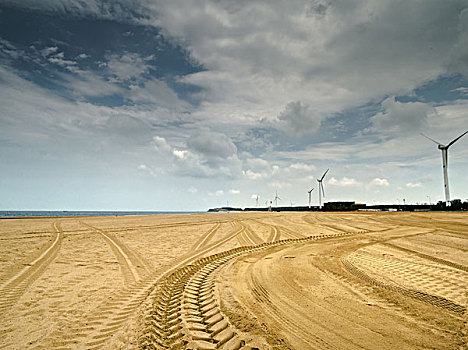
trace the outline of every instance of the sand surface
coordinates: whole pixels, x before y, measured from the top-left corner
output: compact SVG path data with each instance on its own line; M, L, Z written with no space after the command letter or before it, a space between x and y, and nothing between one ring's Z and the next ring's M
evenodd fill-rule
M468 246L468 214L464 213L229 213L111 217L0 219L0 349L363 349L466 349L467 334Z

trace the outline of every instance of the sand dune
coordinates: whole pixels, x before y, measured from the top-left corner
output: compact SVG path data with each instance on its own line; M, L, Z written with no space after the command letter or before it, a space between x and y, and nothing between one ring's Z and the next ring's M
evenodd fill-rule
M468 215L461 213L219 213L212 214L61 218L0 219L0 349L67 349L240 349L463 349L467 342L466 321L468 274Z

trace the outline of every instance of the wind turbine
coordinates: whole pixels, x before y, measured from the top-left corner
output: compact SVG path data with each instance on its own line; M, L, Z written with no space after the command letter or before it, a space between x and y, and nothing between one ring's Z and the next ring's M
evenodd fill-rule
M274 199L275 201L275 207L279 206L277 204L278 198L280 200L282 199L278 196L277 191L276 189L276 194Z
M318 183L318 187L319 187L318 191L319 195L319 205L320 209L322 206L322 202L321 204L322 196L321 198L322 193L324 198L325 196L323 184L322 182L325 176L329 170L328 168L322 176L320 180L318 179L317 178Z
M308 191L306 192L308 192L309 208L311 208L311 194L314 189L313 187L312 189L311 189Z
M259 197L257 194L256 199L256 207L260 206L259 205Z
M446 203L447 206L450 206L451 202L450 201L449 184L448 181L448 150L451 145L452 145L462 137L466 134L468 133L468 131L466 131L446 145L444 145L427 136L423 134L420 134L423 136L437 144L442 153L443 172L444 180L444 184Z

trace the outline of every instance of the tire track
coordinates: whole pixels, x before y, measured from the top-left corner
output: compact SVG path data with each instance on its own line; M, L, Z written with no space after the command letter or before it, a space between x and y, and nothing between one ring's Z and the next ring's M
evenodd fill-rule
M190 250L195 251L196 251L202 248L207 245L207 244L212 238L219 228L220 228L221 224L222 223L218 222L206 233L201 237L199 241L195 243L193 248Z
M244 229L247 237L249 241L251 241L253 245L256 245L264 243L263 239L260 238L248 225L244 223Z
M237 237L238 241L241 246L253 246L256 244L254 240L250 237L247 231L245 224L241 223L239 223L240 227L240 233Z
M272 225L270 235L268 239L268 242L274 242L279 239L280 235L280 231L277 227Z
M292 239L303 238L304 236L283 226L277 225L277 227L280 231L281 229L282 234L284 234L292 238Z
M0 313L4 312L12 306L21 296L26 290L44 271L47 267L55 258L60 248L63 237L63 232L59 222L54 222L52 226L55 232L55 237L53 241L43 253L33 261L29 263L20 271L15 275L3 283L0 287Z
M142 322L141 330L138 339L138 348L143 349L195 348L200 349L238 349L244 346L245 342L238 337L236 329L223 314L220 309L215 293L214 272L225 265L229 261L243 255L281 245L351 235L356 233L342 233L335 235L310 236L298 239L288 239L252 246L243 246L199 259L187 265L178 267L162 277L151 294L151 303ZM236 232L237 236L243 232L244 228L241 223L241 228Z
M264 223L263 221L257 220L255 220L261 224L268 226L277 230L279 235L281 234L292 239L303 238L304 238L304 235L299 234L283 226L279 225L275 225ZM278 237L275 239L279 239L279 236Z
M355 276L372 285L380 287L412 298L456 313L462 314L466 312L466 307L455 303L442 297L436 296L419 291L406 288L384 282L371 277L355 265L353 263L348 257L341 257L341 261L346 270Z
M269 293L252 273L253 265L248 267L248 278L247 280L249 287L253 294L256 301L264 305L261 310L265 312L283 328L289 329L291 334L299 335L302 342L307 344L308 347L322 349L334 349L333 346L314 334L305 330L297 323L286 317L272 300Z
M382 243L382 244L396 249L407 253L413 254L419 257L447 266L463 271L468 272L468 267L463 265L459 264L439 258L416 251L406 248L400 246L392 243L386 242Z
M164 277L202 257L202 256L235 238L239 235L242 228L239 224L235 224L232 233L225 237L197 251L184 256L174 263L170 269L165 271L164 267L152 271L138 282L132 284L127 286L110 300L95 310L92 314L87 316L86 321L82 326L73 325L78 331L84 333L81 343L86 349L100 349L122 326L151 295ZM75 346L72 338L68 344ZM60 338L60 334L56 334L56 338Z
M127 253L129 248L125 249L123 244L118 242L117 239L107 232L96 227L90 225L84 222L79 222L86 226L101 234L112 250L118 261L124 278L125 285L129 285L134 282L138 282L141 278L136 267L140 265L140 261L136 260L135 258L131 259Z
M264 222L257 219L253 220L251 220L263 226L266 226L270 228L270 234L267 240L266 241L270 243L280 239L281 233L278 227L274 225L265 223Z

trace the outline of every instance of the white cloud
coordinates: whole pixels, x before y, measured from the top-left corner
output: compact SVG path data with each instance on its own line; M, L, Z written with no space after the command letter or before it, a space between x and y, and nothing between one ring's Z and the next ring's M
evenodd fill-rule
M319 127L323 116L311 110L309 106L298 101L296 102L291 102L287 104L284 111L279 114L278 119L280 121L280 129L285 130L293 135L303 136L303 135L315 133ZM283 123L286 125L281 125Z
M154 136L152 140L152 143L154 147L157 151L161 151L166 152L170 151L171 148L164 137L156 136Z
M268 183L268 186L280 189L291 187L291 183L282 181L276 181Z
M422 184L420 182L416 183L415 183L410 182L406 184L406 187L411 188L418 188L422 187Z
M374 187L387 187L389 186L389 182L387 179L383 178L374 178L369 184L369 186Z
M396 132L404 134L414 133L419 131L428 126L428 114L435 113L435 109L427 104L419 102L411 102L403 103L396 101L394 97L389 97L382 102L382 107L384 111L375 115L371 119L374 127L374 131L378 131L383 133Z
M258 195L256 194L252 194L251 197L251 199L257 199Z
M186 150L181 151L177 149L177 155L173 152L178 158L183 159L183 162L177 164L176 172L181 175L196 177L208 177L225 176L231 178L236 178L242 176L242 165L237 153L237 149L231 139L225 135L217 132L201 129L192 132L186 141Z
M270 170L270 165L266 160L259 158L247 158L245 161L246 165L251 169L255 171L259 171Z
M144 164L142 164L138 166L137 169L140 170L146 170L147 168L148 167Z
M180 112L185 111L188 107L187 103L180 100L175 92L164 82L153 78L140 83L141 84L130 85L130 92L125 93L125 98L139 104L151 104L163 108Z
M66 86L72 90L74 94L79 96L93 97L106 96L124 92L123 88L109 81L105 78L98 75L91 71L83 71L78 69L74 75L68 75L62 74L62 76L66 82ZM68 70L73 69L73 66L67 65Z
M54 46L55 47L47 47L39 51L44 57L46 57L58 51L58 47Z
M331 177L328 181L327 183L330 185L342 187L355 186L360 186L361 184L360 182L355 179L346 177L344 177L339 180L334 177Z
M262 179L268 176L267 174L263 173L258 173L251 171L253 170L248 169L247 171L243 171L243 174L249 179L253 180L257 180Z
M198 192L198 189L193 186L189 187L187 191L192 194L194 194Z
M209 162L217 163L229 157L237 154L237 148L229 137L220 133L207 130L197 130L187 141L187 145L192 151L201 155Z
M145 59L139 55L135 53L127 53L120 55L114 55L110 56L106 66L109 74L110 74L118 81L138 80L141 75L148 72L148 67Z
M220 196L224 195L224 191L222 190L217 190L215 193L216 196Z
M179 159L184 159L186 156L188 152L189 151L183 150L173 149L173 151L172 152L175 157Z
M459 92L463 94L464 95L468 95L468 87L461 87L454 89L450 90L450 92Z
M240 194L240 190L232 189L230 190L229 191L230 194L234 194L235 195Z
M295 170L307 172L311 172L316 170L316 167L312 165L310 165L303 163L294 163L290 165L288 169L293 170Z

